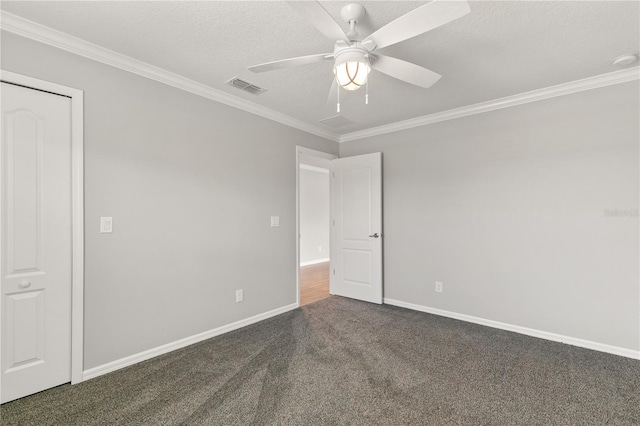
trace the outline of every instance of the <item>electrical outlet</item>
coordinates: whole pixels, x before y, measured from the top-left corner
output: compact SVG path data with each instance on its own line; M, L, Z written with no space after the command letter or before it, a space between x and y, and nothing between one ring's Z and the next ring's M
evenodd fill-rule
M443 282L436 281L435 284L435 291L439 293L442 293L443 291Z
M240 289L236 290L236 303L239 303L243 301L243 289Z
M318 246L318 252L322 252L322 246Z

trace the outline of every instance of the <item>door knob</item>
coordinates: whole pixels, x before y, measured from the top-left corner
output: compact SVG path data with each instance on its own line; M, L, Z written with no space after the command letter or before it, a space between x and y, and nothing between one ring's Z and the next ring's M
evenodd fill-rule
M374 233L373 235L369 235L369 237L378 238L379 238L379 237L378 233Z
M23 288L27 288L30 287L31 283L30 281L26 281L26 280L24 281L19 284L19 287Z

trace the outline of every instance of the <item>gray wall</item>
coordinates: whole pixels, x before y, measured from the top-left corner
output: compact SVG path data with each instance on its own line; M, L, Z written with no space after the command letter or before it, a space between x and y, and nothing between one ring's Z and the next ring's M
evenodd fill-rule
M329 174L301 168L299 177L300 187L300 260L301 264L321 259L329 258L330 252L329 191L330 185Z
M92 367L296 302L296 187L296 145L337 154L337 144L209 100L21 37L2 33L2 69L85 90L85 369ZM99 216L114 216L114 233L99 234ZM235 304L235 289L244 288L244 303ZM280 215L280 228L270 228L270 215Z
M636 81L362 140L343 143L339 148L341 157L377 151L383 152L384 229L384 293L388 298L635 350L640 349L639 238L637 210L639 206L639 89ZM629 209L637 217L607 217L604 210ZM444 293L434 292L434 281L444 282Z

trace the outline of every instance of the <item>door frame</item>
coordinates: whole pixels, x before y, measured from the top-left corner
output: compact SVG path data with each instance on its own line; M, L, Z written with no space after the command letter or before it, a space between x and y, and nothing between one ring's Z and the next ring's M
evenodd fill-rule
M0 81L65 96L71 99L71 150L72 214L72 286L71 315L71 383L75 384L83 381L84 292L84 193L83 164L84 160L83 91L73 88L0 69ZM2 316L2 307L0 302L0 327ZM2 176L0 172L0 188L2 184Z
M299 146L296 146L296 303L297 307L300 307L300 163L300 155L305 154L329 160L340 158L336 155ZM329 256L331 259L331 250Z

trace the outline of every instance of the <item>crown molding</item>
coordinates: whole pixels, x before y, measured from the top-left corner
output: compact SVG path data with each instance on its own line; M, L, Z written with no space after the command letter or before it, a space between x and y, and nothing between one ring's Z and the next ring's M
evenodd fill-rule
M16 15L0 10L0 29L33 40L136 74L179 89L253 114L308 133L338 142L340 138L338 134L310 124L285 114L229 94L171 72L67 34L25 19Z
M617 71L527 92L445 111L358 131L342 135L339 141L341 143L404 130L468 116L557 97L584 91L637 80L640 78L640 66Z

